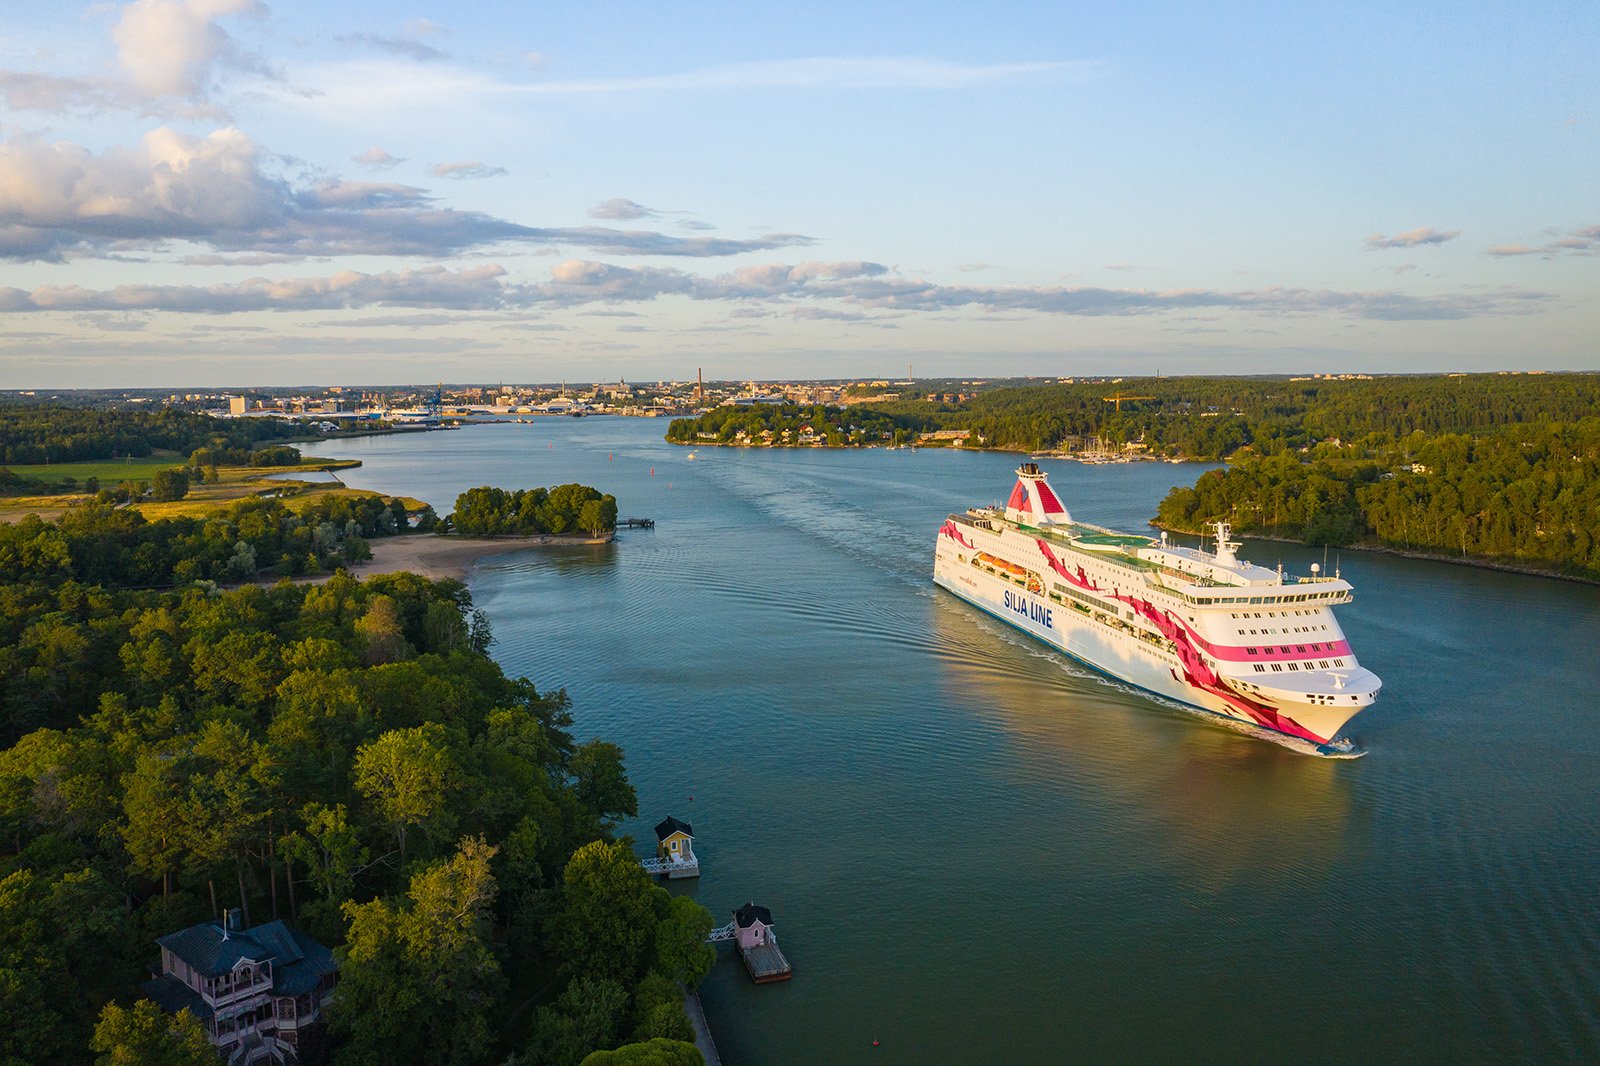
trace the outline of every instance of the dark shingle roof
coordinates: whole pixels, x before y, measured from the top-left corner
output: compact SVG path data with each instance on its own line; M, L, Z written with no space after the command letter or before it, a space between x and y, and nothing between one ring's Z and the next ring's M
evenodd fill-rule
M230 972L241 959L258 962L271 958L272 953L255 939L252 931L231 931L224 938L222 922L215 921L198 924L160 938L156 942L200 973L211 978Z
M158 943L204 976L215 977L230 972L240 960L271 963L274 981L273 992L279 995L298 995L314 988L323 976L335 972L336 968L331 951L310 937L278 920L247 929L230 931L225 939L221 922L202 923L158 939Z
M692 827L689 823L681 821L669 815L666 819L654 828L659 840L664 840L675 832L682 832L692 837L693 833Z
M770 926L773 924L771 914L768 908L748 902L733 913L736 926L740 928L748 928L758 920L764 925Z
M292 940L297 952L295 960L287 965L280 962L274 964L274 992L279 995L297 996L314 989L323 977L337 972L337 965L330 950L299 930L285 925L281 922L272 922L268 928L275 926Z
M171 975L164 975L140 984L142 992L166 1011L174 1014L186 1008L196 1017L202 1021L211 1017L212 1011L197 992Z

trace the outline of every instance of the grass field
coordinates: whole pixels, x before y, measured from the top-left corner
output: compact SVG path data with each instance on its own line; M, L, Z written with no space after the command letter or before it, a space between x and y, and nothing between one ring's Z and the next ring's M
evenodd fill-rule
M282 477L305 471L337 470L361 465L358 460L306 457L297 465L274 467L231 466L218 468L218 482L192 485L184 500L168 502L141 502L134 505L148 520L176 517L204 517L251 497L270 494L292 510L300 510L316 498L327 494L367 497L382 494L349 488L337 481L300 481ZM90 477L99 477L102 488L110 488L124 480L150 478L156 471L182 465L175 456L153 456L146 459L59 464L11 468L35 476L47 476L56 481L69 474L80 482ZM0 499L0 522L13 522L33 513L47 520L58 517L69 505L89 498L85 493L45 496L23 496ZM420 509L422 502L400 497L407 509Z
M124 480L147 480L160 470L169 469L182 465L183 459L175 453L160 453L150 456L108 460L94 460L70 463L36 464L16 465L9 467L15 474L49 483L60 483L64 477L73 477L80 483L91 477L98 479L103 487L112 487Z

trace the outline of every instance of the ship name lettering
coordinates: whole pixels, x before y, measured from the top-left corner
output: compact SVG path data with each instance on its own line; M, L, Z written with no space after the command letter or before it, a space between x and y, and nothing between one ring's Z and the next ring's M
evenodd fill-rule
M1052 609L1032 601L1021 595L1006 590L1004 597L1006 607L1018 614L1044 627L1053 629Z

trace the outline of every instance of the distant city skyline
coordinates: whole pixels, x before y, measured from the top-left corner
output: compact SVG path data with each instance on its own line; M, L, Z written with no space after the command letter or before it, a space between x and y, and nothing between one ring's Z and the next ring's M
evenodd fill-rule
M1592 61L1600 14L1592 5L1282 8L1014 4L953 9L889 5L556 8L500 3L393 13L383 5L234 0L139 0L124 4L18 8L0 33L0 389L576 380L761 379L924 377L1600 369L1600 72Z

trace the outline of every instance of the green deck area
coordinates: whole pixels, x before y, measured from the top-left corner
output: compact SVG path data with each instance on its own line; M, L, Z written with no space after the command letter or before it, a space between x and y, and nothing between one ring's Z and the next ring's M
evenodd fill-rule
M1076 539L1080 542L1086 544L1120 547L1137 548L1149 546L1153 541L1149 538L1128 534L1112 534L1096 532L1076 534Z

